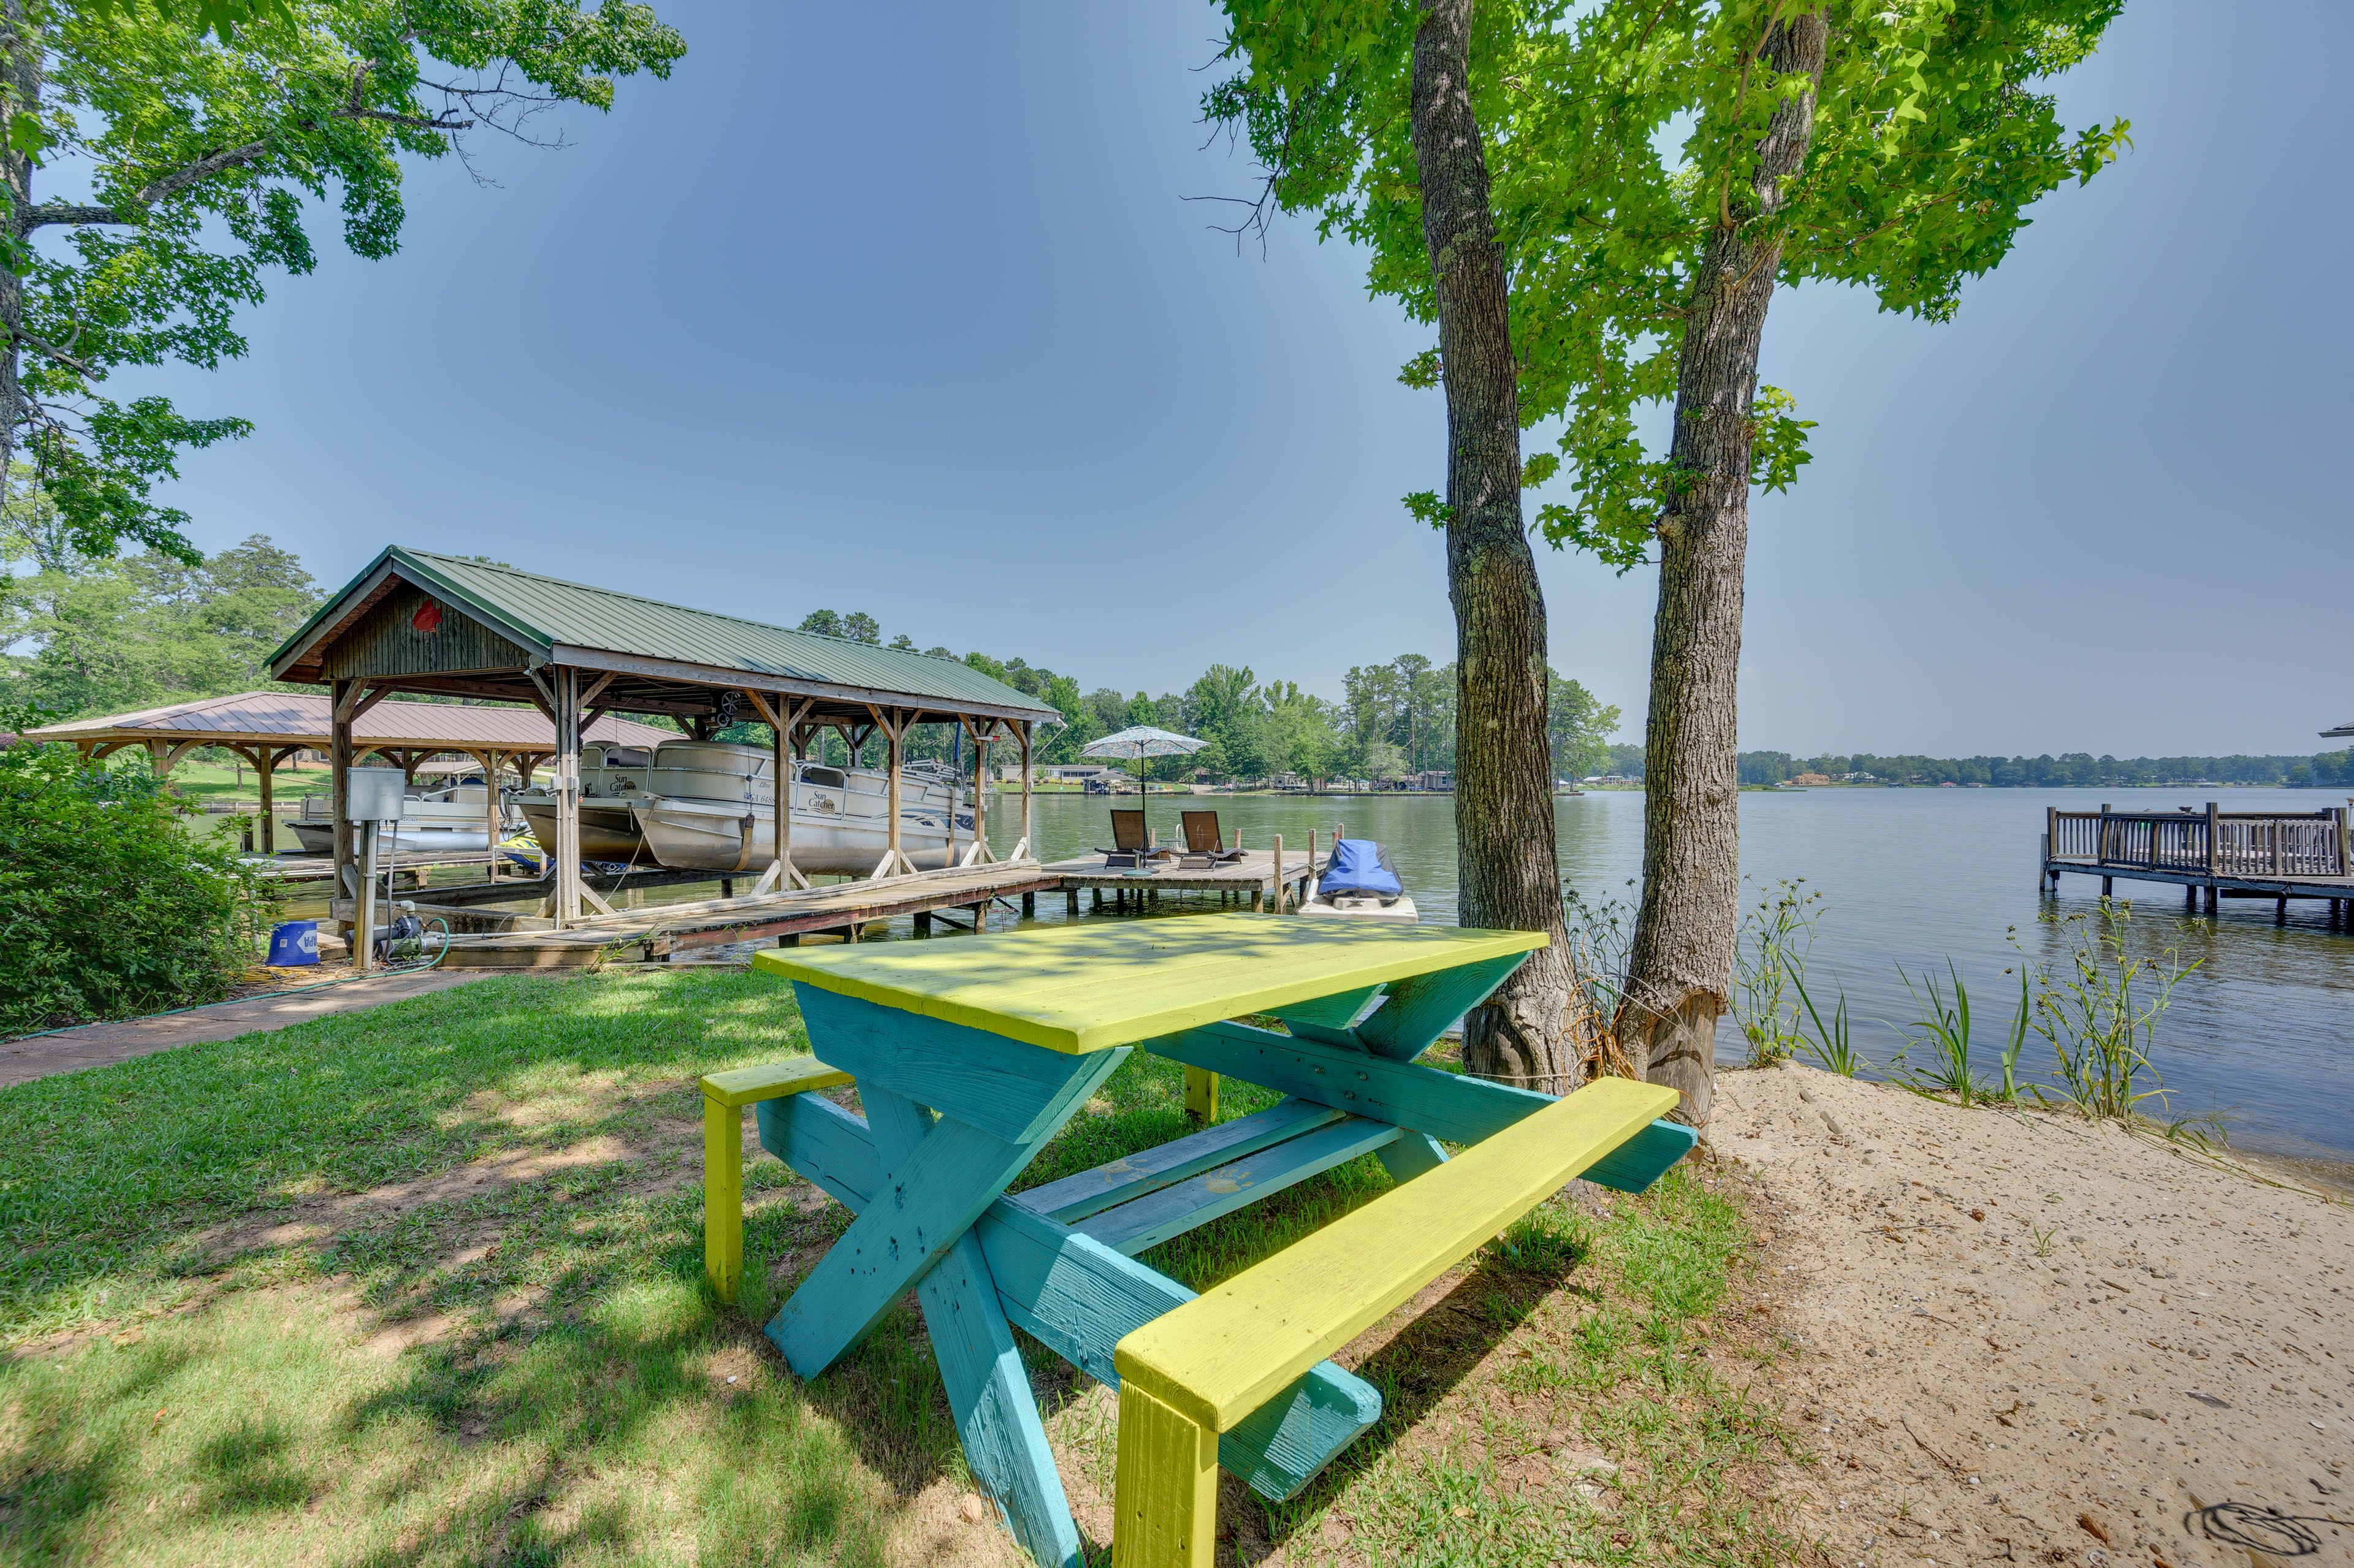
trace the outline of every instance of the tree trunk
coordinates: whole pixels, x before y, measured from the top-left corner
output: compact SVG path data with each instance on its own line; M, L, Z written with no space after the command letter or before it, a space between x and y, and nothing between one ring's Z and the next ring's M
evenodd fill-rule
M1646 739L1643 890L1617 1036L1651 1082L1675 1086L1682 1096L1675 1118L1703 1127L1711 1112L1715 1026L1728 1001L1738 941L1737 674L1742 644L1746 528L1759 348L1781 249L1767 223L1807 154L1815 100L1813 90L1781 104L1769 122L1745 200L1730 200L1694 282L1680 360L1671 459L1679 482L1659 520L1660 568ZM1820 81L1827 30L1819 16L1804 16L1772 29L1760 58L1778 72L1802 71Z
M1552 939L1466 1020L1464 1064L1471 1073L1547 1092L1565 1093L1582 1080L1583 1064L1568 1045L1567 1012L1572 997L1545 744L1546 625L1543 596L1522 514L1517 368L1511 346L1507 281L1493 241L1486 160L1467 84L1470 0L1426 0L1413 51L1412 133L1421 187L1425 239L1435 279L1448 432L1447 550L1450 597L1458 621L1458 723L1457 811L1462 926L1544 931Z
M6 482L24 423L20 345L23 301L22 278L4 256L0 256L0 497L12 493L13 486ZM0 122L39 112L44 81L44 58L39 33L27 19L24 0L0 0ZM33 157L0 139L0 179L8 210L0 226L9 253L21 255L31 231Z

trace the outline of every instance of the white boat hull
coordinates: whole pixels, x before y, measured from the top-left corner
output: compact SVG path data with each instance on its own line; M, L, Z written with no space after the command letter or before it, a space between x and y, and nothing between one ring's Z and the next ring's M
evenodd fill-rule
M776 857L773 806L682 799L659 799L638 803L632 811L652 856L665 867L737 874L762 872ZM807 874L867 875L875 872L888 848L887 822L881 817L796 810L791 813L790 847L795 866ZM950 863L951 852L944 812L904 812L901 822L901 851L918 870L940 869ZM960 832L954 853L960 855L971 842L970 829Z
M387 829L379 839L380 850L407 854L440 854L481 853L492 846L486 818L488 802L483 786L461 786L436 799L406 798L396 834ZM314 854L330 854L334 852L334 825L331 819L303 818L285 821L305 851Z
M484 852L490 845L487 832L480 826L469 829L418 824L403 818L397 837L388 830L379 837L379 853L397 853L402 855L448 854ZM323 855L334 853L333 824L291 821L281 824L291 829L306 853Z
M1377 897L1345 895L1328 899L1320 888L1297 910L1299 915L1353 920L1418 924L1418 914L1411 896L1405 894L1386 902Z
M630 801L584 799L579 807L580 854L587 860L626 863L634 859L651 858L644 839L639 829ZM545 848L554 845L556 836L556 809L553 796L522 797L517 802L535 840Z
M763 871L775 857L773 754L767 748L733 742L666 741L649 753L604 750L581 770L580 832L582 858L728 874ZM808 874L866 875L875 870L887 850L888 778L879 769L834 768L807 759L794 760L790 847L797 868ZM919 870L942 867L970 843L971 816L961 810L954 781L919 762L901 768L900 795L902 851ZM555 842L556 800L536 789L517 800L543 849ZM959 840L951 848L950 812Z

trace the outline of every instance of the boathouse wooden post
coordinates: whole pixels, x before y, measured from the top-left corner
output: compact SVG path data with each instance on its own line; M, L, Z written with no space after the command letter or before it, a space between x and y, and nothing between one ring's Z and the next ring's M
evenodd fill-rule
M264 745L256 747L260 808L260 820L257 842L260 853L274 856L275 849L272 787L275 764L285 753Z
M914 867L902 850L901 781L903 738L907 726L904 710L891 709L886 718L885 710L867 704L869 714L886 736L885 771L886 779L887 848L870 880L913 873ZM949 827L953 832L953 811Z
M974 844L966 860L971 863L993 863L995 857L989 845L987 837L986 803L990 781L988 776L990 750L996 725L992 720L984 725L971 726L975 743Z
M332 883L335 897L356 898L356 877L350 874L354 846L346 816L348 802L348 771L352 764L351 711L361 688L358 682L341 678L331 682L330 789Z
M988 845L986 821L987 758L996 722L993 718L986 724L978 724L961 715L958 721L971 736L974 744L974 841L961 864L993 863L997 858ZM953 837L954 804L952 800L950 812L951 842Z
M889 874L895 875L912 871L913 867L903 849L902 789L901 770L904 765L904 739L907 726L905 712L894 708L885 726L887 782L888 839Z
M816 703L811 698L797 705L780 694L773 707L765 694L747 688L744 693L771 729L774 800L772 806L772 861L753 890L756 896L780 886L808 888L810 880L792 863L790 847L790 792L793 777L792 761L801 722Z
M553 670L557 746L557 874L555 921L557 929L565 929L581 919L578 811L580 733L578 673L567 666Z
M2349 833L2349 813L2347 808L2341 806L2329 809L2335 821L2338 848L2338 872L2341 875L2354 874L2354 833Z
M1021 839L1011 859L1036 858L1033 845L1034 824L1033 818L1033 734L1035 721L1024 720L1015 726L1020 749L1022 777ZM1076 914L1076 890L1072 901Z
M486 793L485 816L486 836L486 881L498 881L498 864L503 825L499 779L501 754L493 749L471 754L482 769Z

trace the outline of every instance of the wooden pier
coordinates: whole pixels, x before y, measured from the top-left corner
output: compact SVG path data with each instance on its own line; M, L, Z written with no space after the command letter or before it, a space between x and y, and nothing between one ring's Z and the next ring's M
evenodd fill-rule
M2100 877L2103 895L2109 895L2118 879L2182 886L2187 912L2197 912L2203 893L2205 914L2214 915L2221 898L2268 898L2274 901L2276 922L2285 921L2291 899L2325 900L2333 927L2354 924L2354 840L2344 806L2306 813L2225 813L2210 801L2201 811L2115 811L2105 803L2095 812L2048 811L2038 884L2056 892L2062 872Z
M558 930L543 906L539 915L480 907L493 898L526 897L548 885L504 881L432 890L433 901L399 899L399 910L445 919L453 934L442 964L453 968L576 968L599 961L660 961L700 948L769 940L790 942L810 932L855 939L872 923L909 916L919 932L929 931L935 917L957 929L981 929L991 900L1019 898L1023 915L1034 915L1038 893L1062 891L1070 917L1082 914L1081 894L1092 895L1091 910L1140 913L1161 906L1164 895L1198 894L1204 908L1246 906L1255 912L1296 908L1325 856L1270 850L1248 852L1238 862L1191 866L1172 858L1144 871L1107 867L1100 853L1044 865L1031 861L989 863L807 888L625 909L582 918ZM714 881L709 873L656 874L675 880Z
M990 901L1019 895L1034 909L1035 894L1058 887L1062 878L1033 861L981 864L813 887L624 910L578 919L564 927L454 937L442 960L442 968L577 968L600 961L657 961L699 948L774 939L791 941L806 932L838 934L856 941L863 927L875 921L913 915L922 929L938 911L963 909L979 924Z
M1253 912L1266 911L1279 887L1287 906L1294 907L1305 897L1310 880L1321 868L1323 857L1303 850L1282 852L1272 850L1246 851L1239 860L1215 864L1187 864L1182 857L1160 861L1149 870L1108 866L1102 853L1049 863L1042 869L1056 875L1066 898L1067 914L1079 915L1081 892L1092 893L1092 909L1140 909L1159 905L1163 895L1184 892L1220 895L1219 907L1246 904Z

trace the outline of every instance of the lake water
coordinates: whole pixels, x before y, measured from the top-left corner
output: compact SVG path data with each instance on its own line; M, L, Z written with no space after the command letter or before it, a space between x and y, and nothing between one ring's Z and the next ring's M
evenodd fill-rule
M1778 878L1800 878L1825 896L1808 984L1825 1014L1844 985L1859 1049L1873 1064L1887 1063L1903 1040L1895 1025L1914 1016L1896 966L1944 974L1948 956L1963 968L1988 1071L2015 1002L2017 951L2005 941L2010 927L2037 960L2060 957L2059 936L2037 916L2095 909L2099 885L2093 877L2065 876L2057 900L2038 896L2035 860L2047 807L2169 810L2218 797L2227 810L2313 811L2338 800L2319 790L1834 789L1741 794L1743 868L1754 900ZM2327 930L2326 903L2292 904L2288 923L2276 927L2270 901L2224 901L2218 919L2183 916L2179 888L2119 881L2118 897L2134 899L2129 941L2152 955L2167 948L2200 966L2181 981L2158 1027L2154 1059L2174 1116L2221 1113L2234 1145L2306 1158L2354 1160L2354 937ZM1215 806L1231 845L1238 829L1254 849L1281 832L1288 847L1304 848L1310 829L1327 838L1335 821L1387 845L1426 923L1456 920L1456 841L1452 798L1155 797L1149 805L1162 841L1175 840L1180 805ZM1633 791L1599 791L1556 801L1557 833L1564 880L1592 903L1616 897L1631 906L1640 855L1643 798ZM1105 799L1048 794L1034 803L1042 859L1066 858L1108 842ZM1017 800L992 799L991 840L1003 850L1019 833ZM1739 1060L1744 1043L1730 1016L1720 1033L1720 1057ZM1041 918L1061 919L1062 900L1041 896ZM2021 1068L2049 1051L2031 1034Z

